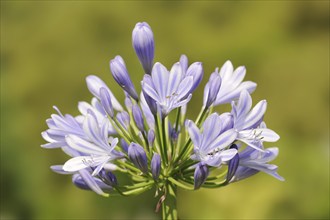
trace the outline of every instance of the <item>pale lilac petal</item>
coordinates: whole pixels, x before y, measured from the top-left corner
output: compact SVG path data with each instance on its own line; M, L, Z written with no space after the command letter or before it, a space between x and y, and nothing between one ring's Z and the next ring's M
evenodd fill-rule
M98 146L94 144L80 138L76 136L72 135L68 135L66 138L66 141L69 146L78 151L88 154L97 154L102 155L104 154L104 150Z
M188 68L188 59L186 55L181 55L180 60L181 61L179 61L182 68L183 73L184 73L182 77L186 75L185 74Z
M229 150L222 151L220 154L220 156L224 162L231 160L237 153L238 152L237 149L227 149Z
M169 74L169 78L168 85L167 89L166 96L172 96L177 90L181 80L182 74L182 69L180 65L180 63L175 63L177 64L174 64Z
M237 132L233 129L230 129L218 136L209 146L205 146L206 148L202 150L205 152L207 152L215 150L220 150L228 146L234 142L237 136Z
M56 172L55 173L67 175L72 174L72 172L68 172L63 170L63 165L54 165L50 167L52 171Z
M216 137L221 133L221 123L223 123L219 120L219 116L217 113L213 113L207 118L203 124L203 133L202 146L209 146L211 142L213 142Z
M161 63L157 62L154 66L152 70L152 79L156 90L162 102L165 101L167 86L168 84L169 74L167 70Z
M178 96L175 98L178 100L180 100L186 96L187 96L191 89L193 85L193 77L191 76L189 76L185 78L180 82L177 93Z
M241 117L245 117L248 112L250 111L252 104L252 99L249 93L245 90L243 90L240 95L237 105L237 113L236 111L237 116L237 120L240 120Z
M191 93L197 88L201 81L203 77L204 69L203 71L203 66L201 62L196 62L192 64L191 64L187 70L186 73L186 77L188 76L192 76L193 78L193 83L190 89L189 93Z
M230 60L226 61L223 65L220 70L220 75L222 79L223 82L227 82L230 78L232 75L234 69L232 64Z
M240 127L242 126L243 129L254 128L259 125L262 121L264 115L266 111L267 105L267 104L266 100L262 100L254 107L246 117L245 120L238 124L237 126Z
M75 172L79 170L84 169L88 167L90 167L89 163L85 162L92 159L91 158L90 156L80 156L72 158L66 162L63 166L63 170L69 172Z
M200 146L201 140L201 134L198 128L193 121L189 120L187 124L187 129L191 139L194 145L194 146L198 148Z
M103 185L101 181L97 182L95 181L99 180L91 176L91 174L86 170L80 170L79 173L81 177L84 181L89 187L92 190L98 194L104 196L108 196L108 194L104 193L101 188L100 185ZM112 188L110 187L105 187L110 189Z
M159 97L159 96L156 90L151 86L149 85L151 84L145 83L144 80L142 83L142 87L145 93L149 96L154 100L159 103L163 100Z

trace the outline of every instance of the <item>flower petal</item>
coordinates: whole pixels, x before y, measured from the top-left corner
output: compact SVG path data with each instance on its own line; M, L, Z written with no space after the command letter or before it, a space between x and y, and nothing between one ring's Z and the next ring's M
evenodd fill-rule
M201 139L201 134L198 128L193 121L189 120L187 124L187 129L191 139L194 145L194 147L198 148L200 147Z

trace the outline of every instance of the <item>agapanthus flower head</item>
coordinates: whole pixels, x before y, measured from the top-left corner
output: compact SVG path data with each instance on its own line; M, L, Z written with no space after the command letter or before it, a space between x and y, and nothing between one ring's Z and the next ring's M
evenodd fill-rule
M50 167L55 173L71 175L73 184L79 188L93 191L99 195L106 196L114 194L127 196L135 195L154 188L158 202L156 206L157 211L162 207L163 219L178 219L175 205L177 188L188 190L196 190L200 188L219 188L249 177L259 172L264 172L280 180L285 180L277 173L278 167L269 163L277 157L279 151L277 147L265 148L263 143L276 141L280 138L274 131L266 127L264 120L267 104L266 100L262 100L252 107L251 93L256 89L256 83L248 81L243 82L246 72L245 67L241 66L234 70L233 66L229 60L220 69L216 68L205 85L203 101L199 115L193 120L188 112L197 108L189 103L194 92L198 89L204 74L202 63L197 61L189 65L187 55L181 55L180 60L169 70L159 62L154 63L154 37L150 26L146 22L136 24L132 34L133 46L144 70L144 76L141 75L141 92L138 96L123 59L119 55L110 61L110 68L114 79L125 92L124 108L103 80L93 74L86 78L88 89L93 96L91 102L79 101L78 106L80 114L76 116L61 113L55 106L56 113L47 120L48 129L41 134L48 143L42 145L43 148L59 148L71 158L63 164ZM232 111L219 113L212 107L231 102ZM129 181L118 181L119 173L125 174Z

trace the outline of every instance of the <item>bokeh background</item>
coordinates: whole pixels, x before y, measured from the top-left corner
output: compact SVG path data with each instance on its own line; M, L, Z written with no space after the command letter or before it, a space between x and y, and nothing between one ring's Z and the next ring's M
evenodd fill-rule
M220 67L228 58L235 66L244 65L248 68L246 79L258 82L258 87L253 96L254 103L262 99L268 99L268 108L265 118L267 124L281 135L281 140L275 144L280 148L280 154L274 163L279 165L279 172L287 181L281 182L265 174L259 174L247 180L216 190L200 190L195 192L179 191L178 202L180 219L329 219L329 1L246 1L242 2L210 1L159 2L153 1L110 1L1 1L1 219L107 219L160 218L154 212L156 201L151 192L135 197L123 197L103 198L91 192L79 190L72 185L70 176L61 176L50 171L50 165L63 163L68 158L59 150L45 150L40 147L44 142L39 134L46 128L45 120L54 112L51 106L56 105L65 113L78 114L76 107L78 101L92 99L85 85L85 77L90 74L96 74L105 80L121 101L124 96L110 74L108 62L119 53L125 60L134 83L138 86L143 73L131 44L131 31L138 21L147 21L153 29L156 42L156 61L160 61L169 67L185 52L191 61L203 61L205 72L202 84L194 95L189 110L191 116L198 113L201 103L204 84L215 67ZM224 111L229 109L227 105L217 110Z

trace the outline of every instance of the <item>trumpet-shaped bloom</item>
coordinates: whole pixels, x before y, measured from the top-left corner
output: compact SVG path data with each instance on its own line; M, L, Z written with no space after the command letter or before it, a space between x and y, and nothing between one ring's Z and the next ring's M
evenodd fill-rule
M214 105L229 103L234 100L238 98L241 92L241 91L246 90L250 93L252 93L256 88L256 83L249 81L242 82L245 76L246 72L245 66L241 66L234 70L232 63L230 61L226 61L224 65L221 67L220 74L222 81L222 83L216 99L214 103Z
M69 134L73 134L82 138L86 138L86 136L83 130L81 125L77 119L70 115L69 114L63 115L62 114L59 109L55 106L54 105L54 109L59 113L57 114L52 114L50 119L47 119L46 122L49 128L49 129L41 133L42 136L46 141L50 142L49 143L41 145L42 147L47 148L58 148L67 146L65 139L65 137Z
M193 76L189 76L182 78L182 69L179 63L174 64L170 72L160 63L156 63L153 68L151 76L149 75L145 75L142 82L142 87L143 91L155 101L158 105L164 118L170 111L185 104L189 102L191 98L191 94L189 93L193 85Z
M276 142L280 137L273 131L265 127L264 123L262 123L264 115L266 110L267 104L266 100L260 101L251 111L252 104L252 100L250 94L245 90L243 90L240 95L239 99L236 104L233 101L232 106L232 113L234 120L234 127L238 133L237 139L241 141L258 150L261 150L259 146L261 141L270 142Z
M187 127L189 134L194 146L194 153L191 157L191 159L199 161L210 166L219 167L221 163L229 160L233 158L237 153L237 149L225 149L229 146L236 140L237 134L233 128L232 130L232 119L230 114L223 114L219 116L217 113L213 113L204 122L201 130L197 127L195 123L188 120Z
M76 156L69 160L64 164L63 169L66 171L72 172L84 169L88 167L95 168L92 175L97 175L107 162L119 158L123 156L123 154L119 152L114 150L118 142L118 138L114 138L111 140L111 144L109 144L108 129L108 123L103 122L101 128L97 122L96 116L90 111L87 115L83 125L83 128L86 134L90 139L92 141L87 141L74 135L68 135L66 138L68 145L72 148L87 155L88 156Z
M272 164L268 164L268 163L276 158L278 154L278 148L276 147L268 148L263 151L263 152L248 147L243 150L244 151L239 152L239 165L231 181L232 182L238 181L244 179L253 175L261 171L266 173L274 177L279 180L284 181L284 178L280 176L277 172L278 166ZM259 148L264 148L261 146L259 146Z

